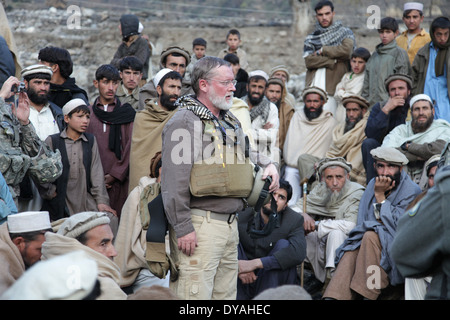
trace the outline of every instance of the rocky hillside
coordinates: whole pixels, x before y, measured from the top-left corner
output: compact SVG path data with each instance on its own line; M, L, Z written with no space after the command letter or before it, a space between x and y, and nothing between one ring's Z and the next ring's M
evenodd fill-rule
M214 55L225 46L225 37L228 29L238 27L242 36L242 46L248 54L251 69L262 69L268 72L274 65L285 64L290 68L293 80L289 85L291 91L296 95L301 88L301 74L306 72L302 56L304 35L295 35L291 29L292 15L269 21L252 17L247 20L233 18L218 20L207 16L200 19L190 16L184 17L180 14L174 19L169 19L164 12L150 14L134 10L144 26L144 31L154 46L153 55L151 59L153 73L159 71L159 55L163 49L171 45L177 45L192 51L192 40L197 37L204 37L208 42L207 54ZM79 84L88 90L92 97L95 93L92 83L95 71L100 64L109 63L121 40L118 28L120 15L128 11L123 7L116 10L112 7L103 7L96 9L79 6L80 12L77 28L73 28L73 17L75 12L39 4L34 8L23 9L6 6L6 13L18 47L21 64L25 66L36 63L39 50L46 46L57 46L66 48L70 51L74 64L74 76ZM337 11L336 18L348 23L355 32L358 46L363 46L372 51L378 42L376 30L368 30L361 21L366 19L366 7L361 6L359 15L356 20L342 14L342 10ZM392 14L400 19L402 12L391 7Z

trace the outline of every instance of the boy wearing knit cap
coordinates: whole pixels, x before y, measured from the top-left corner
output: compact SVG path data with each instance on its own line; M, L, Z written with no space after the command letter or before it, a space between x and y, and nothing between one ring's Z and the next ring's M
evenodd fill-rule
M73 99L66 104L63 108L64 117L67 127L59 134L51 135L46 139L46 143L53 149L59 149L61 153L63 164L63 172L60 178L57 179L55 183L44 185L41 194L44 199L44 208L50 212L50 216L53 221L73 215L83 211L106 211L115 217L116 213L109 205L109 199L104 180L103 170L97 145L96 138L92 135L85 132L90 121L90 111L83 100L79 99Z

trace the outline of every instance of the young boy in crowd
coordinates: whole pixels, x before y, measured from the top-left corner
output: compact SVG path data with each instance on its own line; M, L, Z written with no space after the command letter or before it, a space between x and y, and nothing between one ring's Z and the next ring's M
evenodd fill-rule
M345 109L342 103L343 98L354 95L361 95L363 87L365 72L365 67L371 55L369 51L365 48L361 47L356 49L355 49L351 56L350 63L351 71L345 73L341 80L337 85L334 97L338 105L336 118L340 121L345 121Z
M381 19L378 31L381 41L377 46L370 59L366 65L364 81L362 93L362 97L368 100L371 106L378 102L384 101L389 98L385 85L385 80L392 74L397 73L411 75L412 70L407 52L397 45L396 38L399 32L399 27L397 22L394 18L386 17Z
M246 52L240 47L241 43L241 37L240 32L236 29L232 29L228 31L226 39L227 48L221 50L217 56L221 58L224 58L226 54L231 53L235 54L239 57L240 63L241 68L245 70L248 69L249 64L248 66L247 56Z
M186 69L185 76L184 74L184 79L189 80L190 80L190 76L193 70L195 63L206 55L207 42L205 39L201 38L197 38L193 40L193 52L191 56L191 60L189 64Z
M52 222L75 214L84 211L101 211L109 213L110 217L115 217L116 213L109 205L109 197L106 189L101 161L96 138L91 134L86 133L90 120L90 109L82 99L71 99L62 109L67 126L62 132L47 137L46 142L52 150L58 149L61 154L63 166L63 174L52 184L41 185L41 195L44 200L43 210L49 211Z

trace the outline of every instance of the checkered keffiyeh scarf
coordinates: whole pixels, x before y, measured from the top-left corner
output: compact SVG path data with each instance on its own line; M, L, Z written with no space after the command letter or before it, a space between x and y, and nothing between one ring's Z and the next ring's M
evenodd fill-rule
M303 57L310 55L324 46L339 46L344 39L349 38L353 40L355 50L356 46L356 41L353 33L351 29L344 27L340 21L338 21L333 23L329 28L323 28L317 21L315 31L306 37L304 43L304 53Z
M220 120L216 117L213 114L210 110L191 95L186 95L181 97L176 101L176 105L181 109L184 108L191 111L195 114L202 120L211 120L215 126L218 130L223 131L223 127L224 127L221 123L222 120ZM223 119L228 125L233 127L234 130L238 130L240 121L229 111L223 113Z

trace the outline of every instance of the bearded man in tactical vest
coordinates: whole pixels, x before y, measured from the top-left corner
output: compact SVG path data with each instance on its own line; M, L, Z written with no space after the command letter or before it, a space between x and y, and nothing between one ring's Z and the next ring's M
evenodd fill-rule
M253 163L264 168L262 179L271 178L270 193L278 188L279 175L276 163L272 163L269 158L249 150L239 121L228 111L232 106L235 80L230 64L218 57L204 57L197 62L191 75L191 80L195 95L187 95L180 98L177 102L179 109L167 123L162 131L162 155L161 192L167 218L170 225L169 229L172 257L179 269L179 278L169 285L181 299L236 299L238 270L237 247L239 242L237 223L235 218L236 212L242 211L253 186Z

